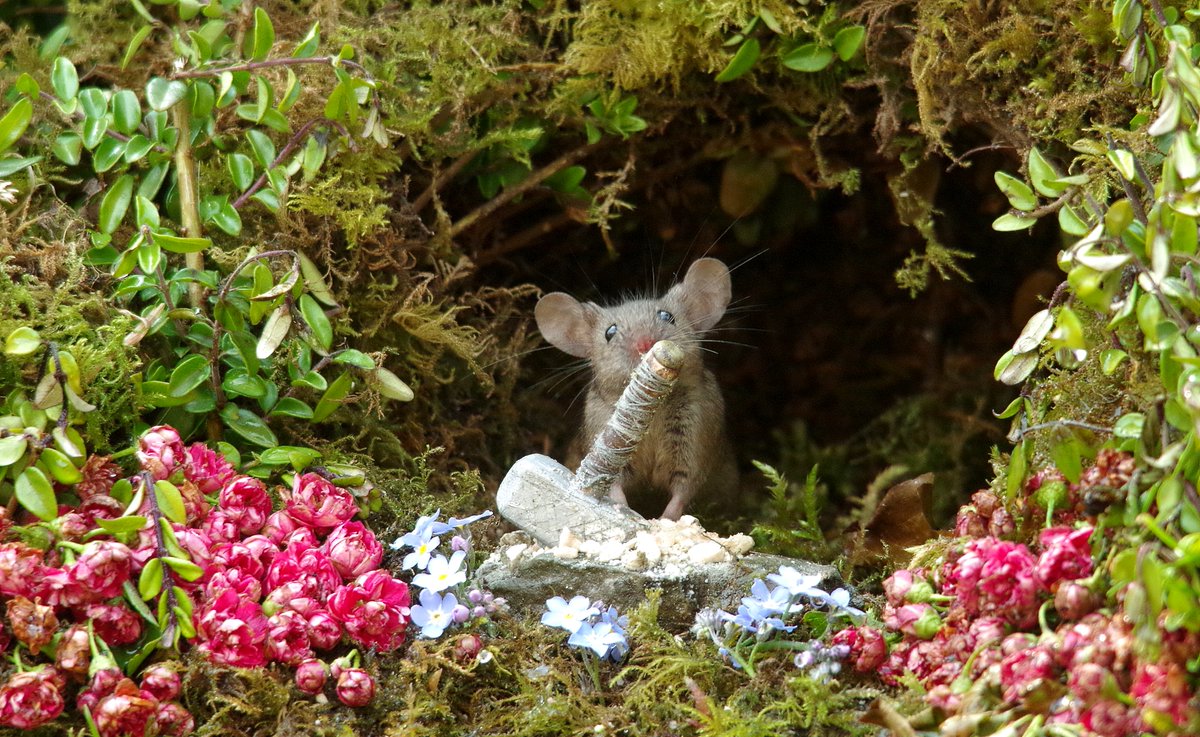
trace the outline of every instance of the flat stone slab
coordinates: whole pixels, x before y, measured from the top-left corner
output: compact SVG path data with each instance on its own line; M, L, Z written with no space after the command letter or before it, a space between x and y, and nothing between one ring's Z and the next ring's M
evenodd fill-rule
M612 605L625 612L642 603L648 589L661 589L660 622L670 629L685 629L691 625L697 611L708 606L734 612L742 598L748 596L752 582L776 571L784 565L796 568L802 575L820 575L825 591L844 585L840 576L833 567L781 556L751 553L729 561L701 563L667 564L641 571L629 570L617 562L603 562L590 557L561 558L551 549L543 548L532 554L534 540L524 533L514 532L503 536L500 547L479 568L475 577L478 584L507 599L515 613L534 616L544 610L546 600L555 596L571 597L579 594Z

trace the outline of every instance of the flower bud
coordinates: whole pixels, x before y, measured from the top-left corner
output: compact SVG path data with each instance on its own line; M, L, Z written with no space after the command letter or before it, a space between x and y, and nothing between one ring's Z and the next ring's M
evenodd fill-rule
M467 621L471 615L471 611L466 606L459 604L453 608L451 615L452 620L456 623L461 624Z
M157 734L161 737L183 737L192 733L195 727L194 717L180 704L176 702L168 702L160 703L154 719L157 730Z
M181 691L181 682L179 674L172 668L164 664L159 663L150 666L142 672L141 683L141 690L148 692L161 702L171 701L178 697Z
M1055 609L1063 619L1069 621L1076 620L1090 613L1099 607L1100 603L1099 597L1087 587L1077 582L1069 581L1060 584L1055 593L1054 601Z
M457 641L453 653L456 660L464 663L474 660L482 649L483 645L481 638L477 635L473 634L462 635Z
M348 668L341 671L338 677L336 689L338 699L346 706L355 707L365 706L374 698L376 689L375 681L365 670L358 668Z
M8 602L6 606L8 619L11 625L13 635L34 654L51 641L58 626L58 620L53 607L34 602L22 596L18 596Z
M43 668L38 670L13 673L0 688L0 725L15 727L19 729L31 729L51 721L61 714L65 706L62 694L61 676L52 668Z
M159 480L166 479L181 465L189 459L178 432L172 427L160 425L150 428L139 440L139 448L136 455L144 470L152 474L154 478Z
M78 676L86 676L91 662L91 654L89 636L85 625L75 624L67 628L60 637L55 652L55 664L58 669L66 673Z
M322 660L312 658L301 661L296 667L295 682L298 689L305 694L315 695L323 691L328 675L329 668Z
M469 541L463 537L458 535L454 535L451 540L451 547L452 551L469 551L470 547Z

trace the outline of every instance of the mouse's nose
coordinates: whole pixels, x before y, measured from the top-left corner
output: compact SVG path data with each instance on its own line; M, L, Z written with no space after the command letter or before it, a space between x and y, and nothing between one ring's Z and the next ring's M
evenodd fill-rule
M639 355L644 355L653 346L655 341L648 336L639 336L634 342L634 347Z

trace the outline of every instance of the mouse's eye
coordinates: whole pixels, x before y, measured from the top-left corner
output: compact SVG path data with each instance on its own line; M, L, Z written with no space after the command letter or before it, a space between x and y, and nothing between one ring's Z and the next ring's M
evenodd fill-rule
M610 343L617 333L618 329L616 324L611 324L606 330L604 334L607 342L608 340Z
M659 310L657 313L657 317L662 321L667 322L673 324L675 323L675 318L673 314L665 310Z

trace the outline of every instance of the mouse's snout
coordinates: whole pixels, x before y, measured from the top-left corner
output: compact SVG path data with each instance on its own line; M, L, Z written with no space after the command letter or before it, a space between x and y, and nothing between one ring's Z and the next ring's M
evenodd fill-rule
M651 336L647 335L637 336L633 342L633 346L639 357L646 354L654 344L657 341Z

